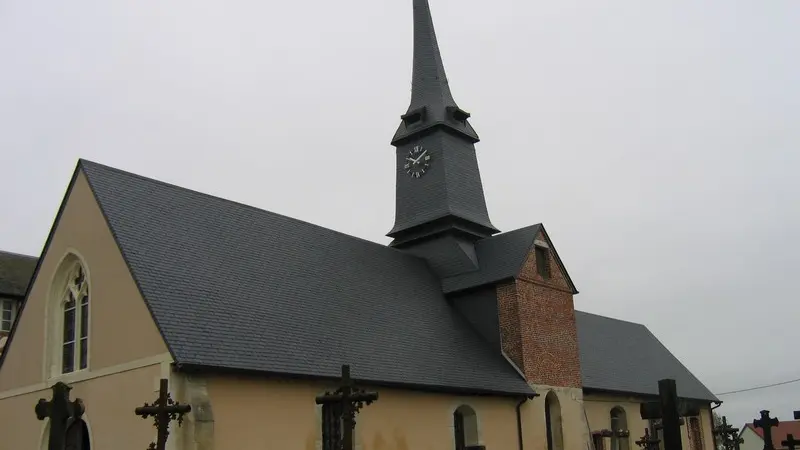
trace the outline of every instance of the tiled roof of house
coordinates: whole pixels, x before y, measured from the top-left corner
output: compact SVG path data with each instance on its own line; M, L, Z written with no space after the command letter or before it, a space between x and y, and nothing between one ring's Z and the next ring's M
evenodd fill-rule
M772 437L773 445L776 450L786 449L788 446L782 445L782 441L787 439L788 434L792 434L795 439L800 439L800 420L792 420L790 421L780 421L777 427L772 427ZM746 423L744 427L749 428L753 431L763 440L764 436L763 429L754 426L753 423Z

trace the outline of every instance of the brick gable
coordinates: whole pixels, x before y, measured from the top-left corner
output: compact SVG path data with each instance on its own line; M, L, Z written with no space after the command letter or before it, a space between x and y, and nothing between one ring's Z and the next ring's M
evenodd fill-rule
M581 387L581 378L577 332L573 299L573 289L566 273L545 233L541 231L535 240L548 247L549 278L539 274L535 245L531 247L528 256L519 273L513 281L499 285L497 289L498 307L502 347L504 352L523 372L530 383L564 387Z

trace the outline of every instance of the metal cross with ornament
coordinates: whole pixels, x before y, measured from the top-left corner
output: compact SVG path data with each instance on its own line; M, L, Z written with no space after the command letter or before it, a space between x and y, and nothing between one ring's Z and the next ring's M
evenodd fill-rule
M156 442L151 443L147 450L165 450L167 441L169 434L169 423L174 420L177 420L179 426L182 424L183 416L191 411L191 406L175 402L171 397L168 390L168 379L160 379L159 398L152 404L144 403L144 406L135 408L135 414L140 416L145 419L149 417L154 417L154 426L158 429Z
M638 446L643 450L658 450L660 441L659 439L650 435L649 429L645 428L645 432L643 436L637 441L634 443Z
M369 405L378 399L378 392L367 392L354 387L350 374L350 365L343 365L341 371L341 385L335 392L327 392L323 395L316 397L316 404L331 408L334 413L332 419L335 423L324 423L328 421L323 419L323 431L329 429L334 432L328 437L328 433L324 433L323 446L324 450L353 450L353 430L355 426L355 416L364 405Z

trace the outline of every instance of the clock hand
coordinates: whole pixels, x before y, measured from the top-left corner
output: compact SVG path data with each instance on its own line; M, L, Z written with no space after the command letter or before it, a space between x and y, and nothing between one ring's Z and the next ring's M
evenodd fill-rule
M419 162L419 161L427 152L427 150L424 150L422 154L415 160L415 163Z

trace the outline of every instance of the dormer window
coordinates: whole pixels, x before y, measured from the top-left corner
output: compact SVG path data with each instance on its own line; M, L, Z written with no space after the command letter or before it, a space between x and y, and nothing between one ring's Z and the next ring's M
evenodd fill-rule
M549 249L543 246L537 245L535 247L535 255L537 272L542 278L549 279L551 275L550 269L549 254Z
M455 121L465 125L467 119L471 116L469 113L455 106L446 107L449 114Z
M419 123L424 120L426 108L422 107L411 111L401 116L401 118L407 128L408 127Z

